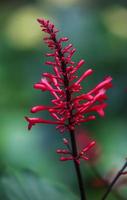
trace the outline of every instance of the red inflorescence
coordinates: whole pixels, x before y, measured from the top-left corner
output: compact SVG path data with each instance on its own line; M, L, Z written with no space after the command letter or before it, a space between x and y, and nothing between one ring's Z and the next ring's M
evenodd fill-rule
M58 30L54 26L49 20L42 19L38 19L38 21L43 29L41 30L48 34L44 39L45 42L52 51L53 52L45 54L48 57L52 57L54 61L48 61L44 64L51 66L53 70L53 73L43 73L41 80L33 86L35 89L39 89L43 91L49 91L53 97L51 106L43 106L45 105L34 106L31 110L32 113L34 113L45 110L49 112L54 119L55 120L45 120L41 118L30 118L26 117L26 120L29 122L28 129L31 129L32 126L38 123L58 124L56 128L63 132L67 129L72 130L78 125L83 122L86 122L90 120L94 120L96 117L90 112L97 112L102 118L104 115L104 110L107 105L103 100L107 99L106 90L110 88L113 85L111 84L112 78L109 76L107 77L100 83L87 93L83 94L74 95L82 90L81 82L94 72L91 68L86 71L79 77L75 74L78 70L85 62L83 59L76 63L72 61L72 57L76 49L72 47L72 43L66 46L62 44L68 41L68 37L63 37L59 39L56 38ZM86 158L82 156L82 158Z
M65 143L64 140L66 140L64 137L63 143L66 145L67 149L57 149L56 153L64 155L66 154L68 156L64 157L66 156L61 156L60 159L60 161L66 161L73 160L79 164L80 164L80 160L82 159L85 160L89 160L89 157L88 159L87 154L91 148L95 146L96 142L94 141L91 142L84 148L78 153L77 153L76 157L74 157L70 147L69 144L69 142Z

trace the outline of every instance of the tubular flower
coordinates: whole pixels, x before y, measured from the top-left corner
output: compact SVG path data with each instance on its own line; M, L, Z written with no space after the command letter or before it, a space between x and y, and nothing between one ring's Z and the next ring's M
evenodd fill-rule
M97 117L90 113L97 112L102 118L104 115L104 110L107 105L104 101L107 97L106 92L112 85L111 83L112 79L110 76L106 77L106 78L87 93L81 94L82 87L81 84L85 79L93 73L93 70L91 69L86 70L80 77L76 74L78 70L82 67L85 62L83 59L76 63L72 61L72 57L76 50L72 44L65 45L64 43L68 41L68 37L63 37L57 40L57 35L58 31L52 23L48 20L42 19L38 19L38 23L39 21L42 31L46 33L46 37L44 39L45 42L51 50L51 52L46 54L47 58L48 57L53 59L44 63L49 66L53 68L53 73L49 73L47 72L42 74L42 78L38 83L34 84L34 88L43 91L49 91L52 97L51 106L46 106L42 105L34 106L31 110L32 113L40 112L45 110L49 112L49 113L53 119L51 120L46 120L39 118L31 118L25 117L29 124L28 127L30 130L35 123L40 123L57 124L56 128L63 132L67 129L72 130L78 125L83 122L87 122L88 121L93 120Z
M56 152L58 154L66 155L66 158L65 156L61 156L60 159L60 161L66 161L73 160L77 162L79 164L80 164L80 160L82 159L85 160L89 160L89 159L86 155L92 147L94 147L96 143L95 141L90 142L89 144L78 153L77 153L76 157L74 156L73 155L72 150L71 152L71 148L68 141L64 138L63 142L67 149L57 149ZM66 141L68 142L65 142Z

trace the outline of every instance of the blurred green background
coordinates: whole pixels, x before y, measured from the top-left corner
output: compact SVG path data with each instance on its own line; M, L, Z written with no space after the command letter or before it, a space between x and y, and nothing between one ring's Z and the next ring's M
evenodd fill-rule
M113 78L113 86L108 93L108 106L106 110L106 114L104 118L97 117L97 120L83 125L82 131L78 131L80 136L80 132L84 132L84 137L97 140L97 154L94 162L82 162L82 172L86 187L88 199L93 200L100 199L106 188L98 180L99 175L108 181L123 164L127 154L127 108L126 104L127 100L127 0L106 0L26 0L18 1L12 0L5 0L0 2L0 24L1 28L0 35L0 79L1 81L0 88L0 172L1 176L0 181L0 200L55 200L59 199L64 200L79 199L75 173L72 162L67 162L63 163L59 162L59 157L55 152L57 148L62 147L62 137L68 137L67 133L63 136L56 131L54 126L41 125L37 125L28 133L27 126L24 116L31 116L29 110L32 106L40 104L47 105L51 100L50 95L33 89L33 84L39 81L42 73L48 71L48 67L44 65L45 58L44 54L48 51L46 45L42 41L43 35L36 20L37 17L51 19L60 30L60 35L69 37L71 42L77 50L74 57L74 61L78 61L82 58L85 59L86 63L80 72L81 73L90 67L94 69L94 74L83 82L84 90L92 88L106 76L110 74ZM114 194L109 196L109 200L117 200L127 199L126 183L127 183L126 177L123 177L116 188ZM43 117L47 117L46 113L42 113ZM82 144L86 145L85 138Z

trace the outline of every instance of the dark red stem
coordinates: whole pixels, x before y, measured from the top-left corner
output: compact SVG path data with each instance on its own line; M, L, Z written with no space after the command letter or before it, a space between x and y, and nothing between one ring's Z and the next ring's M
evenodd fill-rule
M121 169L120 169L111 183L108 188L101 200L105 200L107 198L111 191L113 187L119 178L122 174L122 173L125 169L127 166L127 160Z
M85 193L83 181L81 173L79 164L74 160L74 164L77 176L79 188L80 192L81 200L86 200L86 194ZM76 145L75 134L73 130L70 130L71 143L72 147L72 153L74 157L77 157L77 146Z
M89 163L89 165L91 168L92 172L94 172L94 174L95 174L97 178L99 178L100 181L101 179L104 183L107 189L108 187L109 186L107 181L102 177L98 170L95 166L95 165ZM112 190L112 192L113 196L114 196L119 200L126 200L124 197L119 194L116 190Z
M67 77L66 67L67 67L65 63L62 59L63 56L61 50L58 48L59 57L61 61L61 63L63 74L64 82L64 86L66 93L67 109L71 110L70 111L70 117L68 121L68 125L70 126L72 122L71 122L73 117L72 117L71 100L71 95L69 89L68 91L69 84L68 75ZM82 177L79 164L74 160L73 160L77 176L78 183L80 192L80 196L81 200L86 200L86 196ZM74 130L70 129L69 129L71 141L72 153L73 157L76 158L78 154L77 151L77 147L75 138L75 134ZM56 48L58 47L57 44L58 44L56 39L55 37L54 41L56 44Z

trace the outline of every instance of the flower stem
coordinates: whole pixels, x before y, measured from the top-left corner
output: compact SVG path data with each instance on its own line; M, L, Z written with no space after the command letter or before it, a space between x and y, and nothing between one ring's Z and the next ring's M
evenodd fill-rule
M67 74L66 68L67 68L66 64L62 59L63 55L60 48L59 49L59 45L58 42L56 38L54 38L54 41L56 45L56 49L58 49L59 59L60 57L61 63L61 68L63 73L64 87L66 95L67 107L67 108L70 112L70 116L68 120L68 127L71 126L72 120L71 121L72 117L71 100L71 94L68 88L69 86L69 80ZM86 200L85 189L84 191L83 181L79 165L76 161L77 160L73 160L77 176L78 182L80 193L80 199L82 200ZM77 156L77 147L76 143L74 130L70 129L69 129L71 141L72 153L73 157L76 158Z
M86 200L86 196L84 188L83 181L81 173L79 164L74 160L74 164L77 176L78 182L80 193L81 200ZM77 155L77 150L75 138L74 131L72 130L70 130L70 134L72 147L72 153L75 158Z
M127 159L124 165L123 165L121 169L120 169L111 183L108 188L101 200L105 200L107 198L110 193L110 192L117 181L122 174L125 169L127 166Z
M108 183L101 175L98 170L94 165L89 163L90 169L91 167L92 173L93 171L95 175L98 179L103 181L105 186L106 186L107 189L108 187ZM117 198L119 200L127 200L122 196L115 190L112 190L112 192L113 196Z

